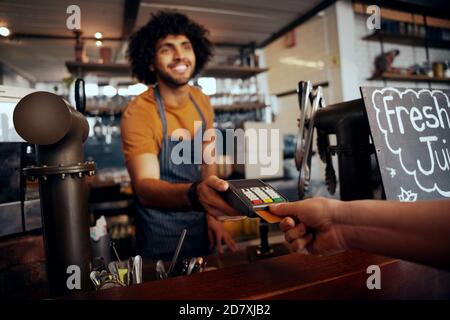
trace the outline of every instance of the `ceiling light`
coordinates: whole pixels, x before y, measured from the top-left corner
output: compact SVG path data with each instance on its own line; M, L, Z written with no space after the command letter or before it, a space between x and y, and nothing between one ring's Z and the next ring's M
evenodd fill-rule
M8 37L10 34L10 30L6 27L2 26L4 27L0 27L0 35L4 37Z
M101 42L103 41L97 40L96 42L96 46L99 47L101 47L103 43Z
M94 36L96 39L102 39L103 38L103 34L100 32L96 32Z

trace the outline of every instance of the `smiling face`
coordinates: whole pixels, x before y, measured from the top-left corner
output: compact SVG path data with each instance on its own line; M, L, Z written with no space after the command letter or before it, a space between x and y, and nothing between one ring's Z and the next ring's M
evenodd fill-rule
M150 66L150 69L155 72L158 81L163 81L168 84L174 86L183 86L187 84L191 78L195 70L196 57L191 43L185 35L171 35L159 40L156 45L156 53L154 65Z

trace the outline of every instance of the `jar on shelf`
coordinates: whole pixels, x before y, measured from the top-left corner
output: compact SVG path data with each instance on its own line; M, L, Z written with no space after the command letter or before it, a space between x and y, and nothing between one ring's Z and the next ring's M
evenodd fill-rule
M444 63L442 62L434 62L433 65L433 73L434 77L439 78L444 78Z

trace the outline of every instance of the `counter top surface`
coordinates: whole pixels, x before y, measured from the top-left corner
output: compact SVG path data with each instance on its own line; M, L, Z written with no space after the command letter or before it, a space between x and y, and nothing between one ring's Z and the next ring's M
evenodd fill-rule
M329 256L315 256L299 254L290 254L254 262L191 275L156 281L147 282L129 287L79 293L63 298L67 299L114 299L139 300L145 299L154 300L200 300L216 299L220 300L239 299L422 299L450 298L450 273L440 270L408 262L357 251L348 251ZM366 268L371 265L378 265L381 270L381 290L369 290L366 283L369 275Z

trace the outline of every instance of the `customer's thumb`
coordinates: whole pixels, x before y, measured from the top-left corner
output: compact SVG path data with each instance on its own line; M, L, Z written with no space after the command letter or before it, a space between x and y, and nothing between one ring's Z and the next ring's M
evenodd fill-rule
M302 205L300 201L296 201L298 202L291 202L275 204L270 205L269 208L270 212L278 216L283 216L281 217L288 216L297 216L298 214L301 210Z

